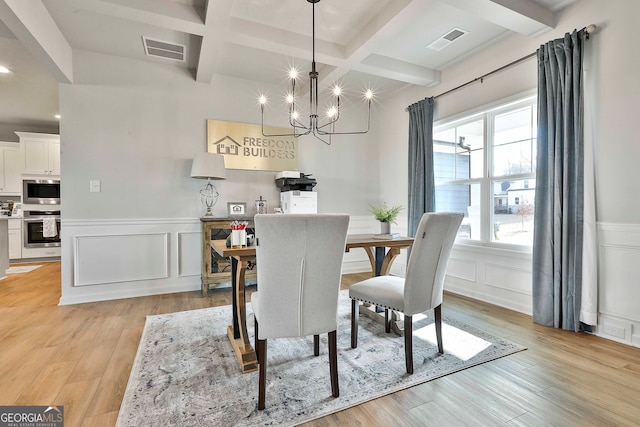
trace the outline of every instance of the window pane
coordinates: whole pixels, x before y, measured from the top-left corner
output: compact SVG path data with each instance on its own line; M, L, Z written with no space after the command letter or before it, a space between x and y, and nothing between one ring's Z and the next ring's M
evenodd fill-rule
M533 220L535 193L535 179L528 180L492 181L493 207L492 222L493 226L492 241L531 246L533 242L533 230L534 224Z
M467 168L466 175L470 178L482 178L484 173L484 149L484 121L481 119L458 127L457 151L461 156L467 156L471 158L466 163Z
M534 172L535 164L535 152L534 152L536 133L534 114L535 106L528 107L496 116L494 120L493 151L493 176L501 176L513 174Z
M480 184L456 184L436 186L436 211L441 212L456 212L463 213L465 216L459 229L457 237L475 240L481 240L480 229L480 204L481 200L480 191Z
M477 120L434 133L434 171L436 183L446 181L474 178L481 178L483 174L483 143L484 129L483 120Z

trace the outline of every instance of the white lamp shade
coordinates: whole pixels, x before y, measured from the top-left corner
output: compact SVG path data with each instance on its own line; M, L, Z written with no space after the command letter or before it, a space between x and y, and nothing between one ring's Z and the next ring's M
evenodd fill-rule
M223 155L210 153L206 152L199 153L194 157L191 172L191 178L196 178L205 179L209 178L214 179L226 179L226 172Z

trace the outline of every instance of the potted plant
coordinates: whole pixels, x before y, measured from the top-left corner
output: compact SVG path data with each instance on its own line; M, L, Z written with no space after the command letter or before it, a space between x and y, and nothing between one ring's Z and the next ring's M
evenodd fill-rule
M399 213L403 208L399 205L391 207L388 207L384 201L379 207L370 206L370 211L378 221L380 221L382 234L390 234L390 224L395 222Z

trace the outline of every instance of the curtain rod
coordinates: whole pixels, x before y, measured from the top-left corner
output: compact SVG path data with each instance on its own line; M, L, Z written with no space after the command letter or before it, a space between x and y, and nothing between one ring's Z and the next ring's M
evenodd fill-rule
M511 67L517 64L533 57L537 55L537 50L525 56L511 62L505 65L493 70L481 76L460 85L437 95L433 96L434 100L435 99L453 92L465 87L478 81L482 83L485 78L499 72ZM586 30L586 39L588 40L590 34L594 33L597 27L593 23L583 28L583 30ZM408 107L406 107L404 112L408 112Z

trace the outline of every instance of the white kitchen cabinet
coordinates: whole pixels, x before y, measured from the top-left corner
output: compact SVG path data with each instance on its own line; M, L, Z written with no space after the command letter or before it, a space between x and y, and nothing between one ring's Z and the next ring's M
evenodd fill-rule
M60 176L60 142L58 137L57 141L53 141L49 143L49 147L48 160L50 174Z
M60 176L60 139L59 135L51 134L39 134L35 133L15 132L20 138L20 143L22 158L22 175L47 175Z
M9 218L8 221L8 250L10 259L18 259L22 258L22 246L23 242L22 237L22 218L17 218L13 219Z
M22 181L20 162L20 154L19 143L0 142L0 194L15 195L19 195L22 191L21 187Z

